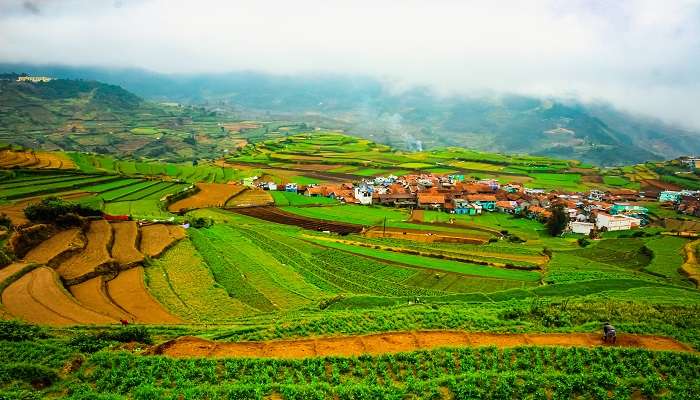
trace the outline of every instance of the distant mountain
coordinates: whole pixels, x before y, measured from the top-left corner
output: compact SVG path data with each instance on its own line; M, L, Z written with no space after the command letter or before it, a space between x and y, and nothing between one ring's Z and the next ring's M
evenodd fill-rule
M370 78L323 75L279 76L250 72L192 75L166 75L132 69L113 70L94 68L45 67L0 64L0 72L24 72L70 78L95 79L117 84L145 98L203 105L210 109L226 110L241 118L298 120L317 126L341 128L348 132L401 148L412 149L454 145L487 151L518 152L575 159L602 165L617 165L672 158L691 153L700 153L700 132L687 131L659 121L622 112L607 104L586 104L562 99L542 99L515 95L466 97L462 96L440 97L424 87L394 93L379 81Z
M169 106L147 101L119 86L94 81L80 80L56 79L48 82L17 82L13 80L0 80L0 141L32 148L48 150L85 151L123 156L141 156L174 160L193 159L196 152L198 156L217 156L222 153L216 145L196 143L192 131L195 118L208 118L211 114L202 108Z

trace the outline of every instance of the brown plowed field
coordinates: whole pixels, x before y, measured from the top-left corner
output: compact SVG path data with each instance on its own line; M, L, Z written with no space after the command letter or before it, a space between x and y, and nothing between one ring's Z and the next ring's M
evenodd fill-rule
M153 225L142 226L141 231L140 252L151 257L159 256L163 251L177 241L185 237L185 229L178 225L153 224Z
M114 240L111 251L112 258L122 265L129 265L138 263L143 260L143 254L137 249L138 229L137 223L133 221L127 221L125 222L120 222L112 223L112 226L114 234Z
M645 179L641 181L642 188L644 191L644 187L650 187L655 189L668 190L681 190L680 186L670 183L654 179Z
M99 276L70 287L71 294L84 306L100 314L108 316L115 319L122 319L133 320L134 317L114 304L107 295L106 291L106 287L101 276Z
M25 275L6 288L2 293L2 302L7 310L13 317L22 319L28 322L57 326L66 325L75 325L77 322L54 312L37 301L30 295L29 288L34 276L30 273Z
M28 201L22 201L11 204L0 205L0 213L6 214L10 219L14 225L23 225L28 223L29 221L26 217L23 211L25 207L31 203Z
M167 312L149 293L145 285L143 275L143 268L139 266L119 273L117 277L107 282L107 293L109 297L116 305L125 310L134 317L135 322L157 324L173 324L182 322L180 319Z
M96 267L107 262L111 259L107 247L111 240L112 232L109 222L102 220L91 221L87 235L87 245L82 251L59 264L56 269L63 278L68 279L73 279L81 276L93 271Z
M42 264L49 264L55 258L65 252L84 248L85 244L80 230L76 228L62 231L51 237L32 249L25 255L24 260L28 262L32 262Z
M307 229L317 231L328 231L341 234L358 233L362 231L363 226L309 218L287 212L274 207L255 207L253 208L242 208L232 210L238 213L265 220L282 224L298 226Z
M172 212L178 212L182 210L212 207L223 207L226 203L228 199L242 191L244 187L240 185L205 183L197 183L200 191L189 197L176 201L167 208Z
M273 205L274 201L269 193L269 192L259 189L246 189L233 197L226 203L226 207L252 207Z
M11 276L20 271L26 266L29 264L25 263L12 263L0 269L0 283L4 282L7 279Z
M153 353L176 357L259 357L282 358L301 358L325 356L359 356L365 354L373 355L404 352L445 347L464 347L495 346L500 348L532 345L537 346L591 347L603 345L599 334L574 333L532 334L505 334L471 333L455 331L420 331L418 332L395 332L361 336L292 340L261 342L216 342L188 336L164 343L154 349ZM641 348L656 350L693 351L689 347L670 338L645 335L627 335L623 334L618 337L616 346Z
M27 274L11 285L4 291L2 297L3 303L11 314L27 321L40 324L57 325L90 324L106 324L116 322L115 320L104 315L95 312L84 307L68 295L62 286L54 270L46 267L40 267Z

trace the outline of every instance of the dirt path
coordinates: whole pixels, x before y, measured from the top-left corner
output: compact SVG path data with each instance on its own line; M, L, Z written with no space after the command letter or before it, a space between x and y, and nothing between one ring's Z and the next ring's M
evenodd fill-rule
M152 350L152 354L159 354L175 357L260 357L283 358L301 358L323 356L358 356L364 354L372 355L403 352L444 347L464 347L495 346L500 348L531 345L536 346L555 346L592 347L601 345L600 335L583 333L549 334L505 334L471 333L456 331L419 331L417 332L394 332L361 336L258 342L215 342L195 337L187 336L161 344ZM660 336L621 334L615 346L641 348L652 350L694 351L689 347L670 338Z

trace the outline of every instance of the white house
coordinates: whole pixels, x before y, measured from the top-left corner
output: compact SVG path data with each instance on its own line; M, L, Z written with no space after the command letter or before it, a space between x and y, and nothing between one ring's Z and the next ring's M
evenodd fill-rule
M576 221L571 221L569 224L569 229L570 229L572 233L584 234L586 235L590 234L591 230L593 230L595 226L593 223Z
M21 76L17 78L18 83L19 82L29 82L36 83L43 82L41 83L49 82L54 79L54 78L43 76Z
M363 205L371 205L372 203L372 192L366 187L360 187L358 186L354 188L354 197Z
M605 228L609 231L627 230L639 227L641 223L641 220L636 218L624 215L612 215L605 213L599 212L596 216L596 226L600 229Z

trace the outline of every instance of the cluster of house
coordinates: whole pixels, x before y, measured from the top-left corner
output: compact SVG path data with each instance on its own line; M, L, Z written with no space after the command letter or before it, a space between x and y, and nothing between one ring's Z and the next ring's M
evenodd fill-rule
M659 194L659 201L667 204L680 213L693 216L700 217L700 191L681 190L683 191L664 191Z
M346 203L366 205L376 204L380 205L442 211L454 214L479 215L485 212L507 213L544 221L551 216L551 208L561 205L570 218L569 230L575 233L588 234L592 231L609 231L633 229L644 225L648 222L647 209L629 203L640 199L639 192L627 189L605 192L594 190L587 193L567 193L526 188L517 183L501 184L495 180L466 181L463 175L446 175L421 174L416 175L377 177L366 179L356 183L352 182L304 186L291 183L279 186L271 182L259 182L255 184L265 190L283 190L311 196L320 196L334 198Z

